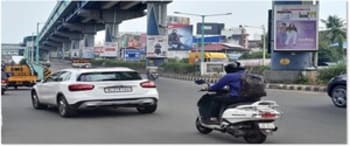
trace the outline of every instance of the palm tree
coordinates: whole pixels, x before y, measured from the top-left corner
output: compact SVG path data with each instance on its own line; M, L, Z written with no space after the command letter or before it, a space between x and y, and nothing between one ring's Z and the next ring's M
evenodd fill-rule
M327 30L326 35L329 40L333 43L338 43L339 47L342 48L343 48L343 42L344 42L346 38L346 34L344 30L345 30L344 27L345 25L344 20L335 15L333 16L329 16L326 20L324 19L320 20L326 25Z

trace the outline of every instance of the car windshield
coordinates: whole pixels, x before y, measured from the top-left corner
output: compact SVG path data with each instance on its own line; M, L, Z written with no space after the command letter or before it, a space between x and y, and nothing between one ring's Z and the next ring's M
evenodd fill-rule
M77 80L77 81L86 82L92 82L109 81L117 81L134 80L140 80L142 79L140 75L136 72L95 72L91 73L84 73L79 76Z

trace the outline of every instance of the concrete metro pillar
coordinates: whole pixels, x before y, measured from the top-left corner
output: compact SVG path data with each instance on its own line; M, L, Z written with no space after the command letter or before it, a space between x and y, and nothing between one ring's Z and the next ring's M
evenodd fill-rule
M167 3L165 2L148 2L147 5L147 34L148 36L157 35L163 35L167 36L166 18L167 14ZM154 58L148 57L147 57L146 61L146 65L149 66L159 66L165 62L163 61L167 58L158 58L152 57ZM163 47L161 51L166 53L167 54L168 49L167 47ZM146 53L148 49L146 46Z
M117 24L105 24L105 42L117 42L117 38L119 30L119 23L115 23Z
M105 24L105 45L108 46L112 47L113 46L118 47L119 45L117 44L118 40L116 39L118 39L119 27L120 22L116 22L116 23L109 24ZM116 56L117 57L119 57L119 48L116 48L117 51Z
M80 53L80 40L71 40L70 55L71 60L73 58L79 58L81 56Z
M81 57L82 56L84 58L88 58L90 59L94 58L94 44L95 34L84 34L83 44L84 43L82 46L84 47L81 47L82 51Z
M66 55L68 54L66 52L70 50L70 45L71 45L69 41L65 42L62 43L62 48L59 50L57 50L61 52L58 54L61 54L61 56L57 56L63 59L65 59L65 57L70 57Z

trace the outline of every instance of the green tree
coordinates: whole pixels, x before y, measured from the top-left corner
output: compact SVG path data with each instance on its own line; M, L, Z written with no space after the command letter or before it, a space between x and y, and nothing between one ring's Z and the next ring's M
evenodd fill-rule
M344 20L335 15L334 16L330 16L326 19L322 19L321 21L325 24L327 29L326 33L326 37L332 42L330 43L338 43L340 48L343 48L343 42L344 42L346 38L346 34L344 30L344 26L345 26Z
M249 52L243 53L243 55L238 58L240 59L258 59L262 58L262 56L263 52L261 51L257 51L259 52ZM266 52L266 58L270 58L271 57L269 53L268 55Z

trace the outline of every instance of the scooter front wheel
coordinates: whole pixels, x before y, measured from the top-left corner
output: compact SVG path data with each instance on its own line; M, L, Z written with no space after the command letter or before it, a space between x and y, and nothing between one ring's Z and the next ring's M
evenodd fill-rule
M202 134L208 134L213 131L212 130L212 129L207 128L201 125L199 118L197 116L196 122L195 122L197 130Z

